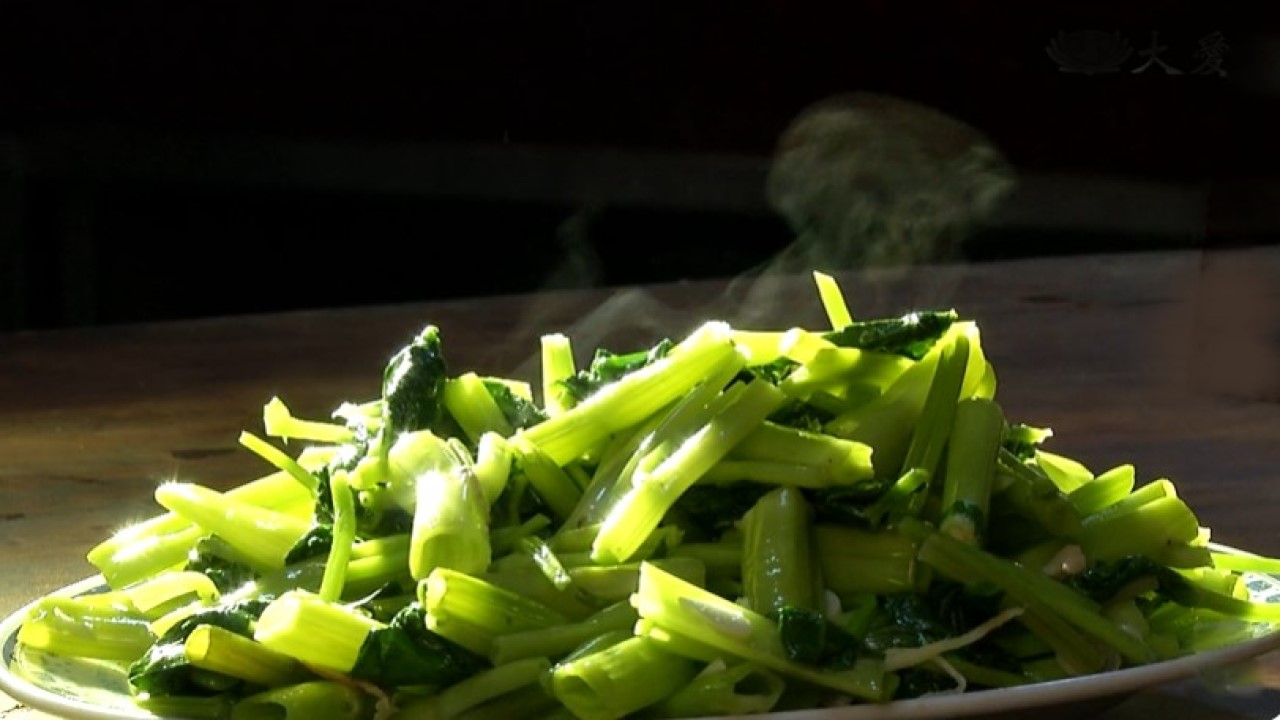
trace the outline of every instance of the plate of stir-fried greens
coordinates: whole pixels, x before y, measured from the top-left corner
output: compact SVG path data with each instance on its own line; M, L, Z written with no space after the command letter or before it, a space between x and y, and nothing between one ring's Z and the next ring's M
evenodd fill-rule
M682 718L769 714L794 718L938 717L1002 711L1120 694L1236 663L1280 647L1280 562L1215 544L1168 478L1141 482L1132 464L1097 470L1051 448L1052 430L1005 416L977 323L950 309L854 321L832 276L813 274L832 329L739 328L711 319L683 336L640 349L596 349L582 366L566 334L541 336L541 376L533 380L483 375L447 364L447 337L431 323L388 356L379 397L336 402L331 417L298 418L279 396L265 402L262 429L242 433L240 444L263 461L264 475L227 492L175 480L155 488L161 514L113 534L87 553L97 575L32 603L0 624L0 688L34 707L82 718L269 718L415 720Z

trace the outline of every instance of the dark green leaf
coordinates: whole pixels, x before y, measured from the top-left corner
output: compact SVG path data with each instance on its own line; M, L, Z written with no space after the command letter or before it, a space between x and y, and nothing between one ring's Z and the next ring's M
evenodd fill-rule
M156 641L158 643L183 642L198 625L209 625L218 627L245 637L252 637L252 628L254 623L268 605L269 601L261 600L252 600L214 607L197 612L177 622Z
M875 525L866 511L893 484L893 480L875 478L853 484L807 490L806 495L815 513L815 519L819 522L831 522L866 527Z
M356 534L358 538L370 538L409 532L412 525L412 514L391 502L379 501L355 502ZM334 509L330 481L330 473L337 469L331 466L316 473L319 484L316 499L314 521L318 526L332 526L334 519ZM385 485L379 485L362 494L372 496L385 491Z
M1066 583L1077 591L1098 602L1103 603L1111 599L1123 588L1140 579L1149 578L1159 584L1169 570L1154 561L1142 556L1129 556L1113 561L1101 561L1093 563L1082 572L1070 578Z
M574 376L563 380L561 384L576 401L580 402L596 392L603 386L621 378L664 357L675 345L670 339L664 339L655 346L647 350L623 354L616 354L603 348L597 349L591 364L587 370L580 371Z
M898 318L869 320L855 322L837 331L826 333L823 337L839 346L897 354L917 360L923 357L959 317L954 310L939 311L920 311L910 313Z
M800 364L786 357L780 357L769 363L750 366L744 370L743 374L748 375L742 380L747 381L753 378L763 379L775 385L781 384Z
M184 653L184 643L193 630L200 625L209 625L221 628L245 637L252 637L252 624L266 606L266 601L254 601L214 608L196 613L181 620L160 637L143 657L131 664L128 670L129 680L135 691L158 696L184 695L193 696L205 696L219 694L239 685L241 680L191 666Z
M903 593L884 596L880 601L880 617L874 620L866 635L866 643L875 650L899 647L918 647L962 634L999 613L999 595L984 588L968 587L959 583L935 580L925 594Z
M403 432L431 429L447 415L440 400L447 375L447 367L443 356L439 330L434 326L427 326L413 341L394 355L385 369L383 380L384 420L383 433L394 436Z
M827 620L820 612L794 607L783 607L778 612L777 623L784 650L790 660L807 664L816 664L822 659L826 638Z
M491 380L485 380L484 385L513 428L519 429L528 428L541 422L546 419L546 414L533 403L515 394L508 386L503 383Z
M782 607L778 613L777 620L782 643L789 658L794 661L830 670L846 669L852 667L860 655L866 653L866 647L858 638L827 618L819 611L793 607Z
M789 399L767 419L771 422L780 425L818 433L825 432L824 427L834 416L830 413L798 399Z
M899 672L899 681L893 695L893 700L900 700L917 698L930 693L936 693L954 690L956 684L954 680L947 675L920 668L907 668Z
M205 574L213 583L220 593L230 592L257 578L257 574L249 567L219 552L225 543L211 536L207 536L197 541L189 553L184 569Z
M725 485L694 485L681 495L670 511L672 520L686 532L685 539L689 541L715 535L732 526L769 490L769 485L744 481Z
M430 631L426 626L425 611L419 603L414 602L400 610L386 627L373 630L366 639L351 674L355 678L368 681L385 688L413 685L450 685L490 666L486 659Z
M340 446L324 469L327 475L339 470L349 471L354 470L362 459L368 455L369 443L364 441L346 443ZM327 483L321 482L321 488Z
M328 554L333 542L333 529L331 525L325 524L316 524L299 540L286 556L285 564L295 564L319 556Z

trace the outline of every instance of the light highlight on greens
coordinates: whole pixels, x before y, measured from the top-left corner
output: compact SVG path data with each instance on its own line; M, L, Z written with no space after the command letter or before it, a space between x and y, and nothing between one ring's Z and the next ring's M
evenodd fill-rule
M682 337L623 352L598 347L580 370L569 336L553 332L540 340L542 378L503 378L448 366L444 332L430 324L389 357L377 399L340 402L329 419L298 418L278 396L263 406L263 438L246 431L239 439L271 472L226 494L183 481L157 487L156 502L169 512L115 534L87 553L110 587L99 595L39 600L17 637L22 650L118 663L141 706L156 712L235 720L272 717L366 720L534 717L604 720L760 713L841 703L881 703L938 692L974 692L1154 662L1219 646L1280 623L1280 606L1251 601L1241 573L1280 571L1276 559L1232 556L1210 549L1207 531L1167 478L1142 483L1132 464L1099 472L1047 445L1053 432L1005 416L978 325L951 309L913 311L896 318L855 319L834 277L815 272L816 289L832 328L737 328L712 319Z

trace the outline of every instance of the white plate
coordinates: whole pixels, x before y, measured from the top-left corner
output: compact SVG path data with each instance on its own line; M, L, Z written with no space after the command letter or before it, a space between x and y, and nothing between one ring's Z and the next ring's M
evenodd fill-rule
M1256 637L1237 644L1173 660L1089 676L1023 686L917 698L880 705L866 704L830 709L794 711L757 716L769 720L922 720L1008 713L1035 708L1041 717L1090 717L1102 706L1144 689L1222 670L1280 648L1280 627L1259 625ZM139 709L131 704L124 668L110 663L62 659L39 653L39 663L32 662L28 651L18 652L16 634L30 607L24 607L0 622L0 690L35 709L75 720L158 720L159 716ZM1252 597L1261 602L1280 603L1280 581L1269 576L1246 575ZM62 589L54 594L71 596L104 589L102 578L96 575ZM1214 545L1215 551L1240 552L1229 547Z

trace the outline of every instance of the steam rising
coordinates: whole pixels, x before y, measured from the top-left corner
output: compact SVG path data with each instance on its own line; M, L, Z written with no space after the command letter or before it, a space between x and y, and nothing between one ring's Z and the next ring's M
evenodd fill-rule
M986 222L1015 186L1014 171L996 146L978 130L935 109L895 97L865 93L830 96L801 112L779 138L765 190L771 206L788 222L796 240L776 256L735 282L748 304L763 305L776 297L766 278L813 271L858 271L854 312L883 301L889 286L906 278L912 266L931 265L931 284L915 287L910 301L916 308L947 306L964 273L963 248L965 241ZM912 308L897 307L880 310L899 313Z
M876 305L887 286L905 278L913 266L930 264L932 282L909 299L918 307L941 307L949 301L963 274L963 244L990 216L1015 185L1014 172L997 147L978 130L933 108L890 96L861 93L830 97L801 112L779 138L764 190L770 206L787 221L796 239L769 261L732 279L717 308L733 307L734 321L748 328L776 315L774 309L784 278L819 271L859 271L854 311ZM636 345L616 345L616 339L674 337L700 308L670 308L643 290L624 289L568 328L545 328L570 335L578 354L603 346L620 351L640 348ZM568 223L562 228L563 270L551 287L563 286L562 275L599 280L600 267L578 224ZM529 308L527 319L535 324L544 319L537 308ZM520 372L537 371L536 357L523 363ZM700 313L709 317L717 311L709 306Z
M589 353L600 347L622 352L645 349L662 338L681 339L683 330L692 330L689 326L690 313L687 308L674 308L662 302L647 291L637 288L624 288L611 295L592 311L574 322L569 328L543 326L547 319L536 307L531 309L525 320L533 322L539 333L562 332L570 338L579 368L585 367L590 361ZM536 378L540 373L540 355L535 354L524 361L515 372L515 377Z
M802 112L781 136L768 180L767 193L771 205L788 221L797 239L773 264L776 270L803 271L820 265L834 269L907 266L922 263L950 262L960 258L963 241L992 211L1014 186L1013 172L997 148L977 130L934 109L898 98L869 94L850 94L827 99Z

